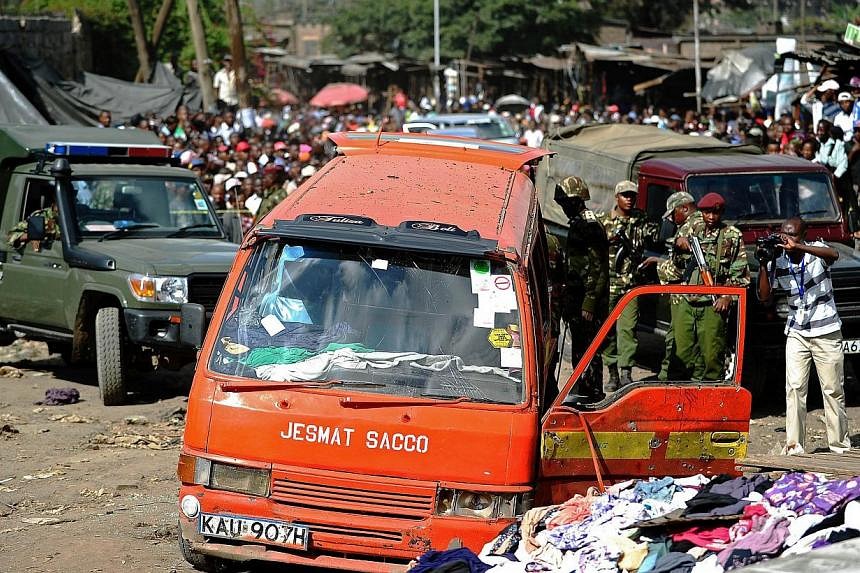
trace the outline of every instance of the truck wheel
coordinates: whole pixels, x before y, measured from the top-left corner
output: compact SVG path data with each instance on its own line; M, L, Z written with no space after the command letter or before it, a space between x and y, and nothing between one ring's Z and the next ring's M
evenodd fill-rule
M234 570L233 564L228 561L199 553L192 550L189 543L183 536L180 528L178 539L181 553L183 557L194 569L208 573L227 573Z
M118 308L112 307L98 309L95 322L96 356L98 380L101 397L105 406L119 405L125 402L126 396L123 331Z

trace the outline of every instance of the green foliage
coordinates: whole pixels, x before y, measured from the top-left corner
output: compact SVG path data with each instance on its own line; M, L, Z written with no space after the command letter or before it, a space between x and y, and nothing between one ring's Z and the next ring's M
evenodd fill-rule
M573 41L590 39L600 19L600 11L592 9L593 4L577 0L440 0L440 52L444 61L451 58L517 55L553 54L559 45ZM345 55L368 51L391 52L419 59L431 59L433 51L433 3L427 0L353 0L329 20L333 30L326 43L326 49Z
M91 29L92 36L94 72L130 80L135 76L138 66L135 44L126 0L24 0L20 3L19 12L27 14L63 14L69 16L76 10ZM195 56L185 0L175 0L153 61L170 61L174 56L182 68L188 69ZM198 0L210 59L216 61L229 50L229 38L223 0ZM162 0L138 0L148 40L151 40L152 31ZM247 6L242 9L247 15Z

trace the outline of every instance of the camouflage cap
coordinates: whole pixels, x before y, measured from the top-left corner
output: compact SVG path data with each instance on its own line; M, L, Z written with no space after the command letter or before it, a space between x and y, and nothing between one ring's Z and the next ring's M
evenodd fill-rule
M631 192L638 193L638 185L632 181L626 180L618 183L615 188L614 192L616 196L623 193L627 192Z
M663 216L664 220L670 218L675 208L690 203L695 203L695 199L690 193L683 191L679 191L672 194L667 198L666 205L667 209Z
M576 197L585 200L590 200L590 194L587 184L580 178L576 176L570 176L563 179L558 185L566 196L572 198Z

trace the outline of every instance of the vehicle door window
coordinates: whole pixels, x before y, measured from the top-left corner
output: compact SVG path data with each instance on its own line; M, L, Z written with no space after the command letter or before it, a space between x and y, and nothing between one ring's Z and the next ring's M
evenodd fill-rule
M563 404L581 409L592 409L602 407L638 387L666 384L733 384L735 379L738 344L737 311L737 296L733 296L731 311L725 317L713 312L711 295L692 295L648 293L634 297L611 310L609 318L589 348L579 365L564 365L562 379L576 373L576 378L563 400ZM609 370L600 353L606 336L613 328L616 334L617 354L619 362L626 351L633 351L631 383L613 390L609 386ZM605 397L597 403L579 394L583 381L590 376L604 389Z
M54 203L55 193L55 188L52 182L42 179L28 179L26 185L25 195L21 210L19 214L19 220L25 220L36 211L46 208Z
M651 218L655 220L660 220L666 209L666 202L669 196L678 190L665 184L653 183L648 183L647 187L646 206L646 211Z

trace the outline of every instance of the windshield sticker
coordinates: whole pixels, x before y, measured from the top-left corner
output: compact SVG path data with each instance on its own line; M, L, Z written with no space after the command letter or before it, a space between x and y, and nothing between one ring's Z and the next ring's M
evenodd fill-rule
M518 325L514 324L510 324L507 329L510 334L512 338L512 347L518 348L521 347L521 338Z
M490 271L490 265L489 261L483 260L470 260L470 274L472 293L476 293L490 290L490 286L489 281L491 276Z
M374 259L371 264L371 268L382 270L387 270L389 264L388 260L382 259Z
M261 318L260 323L265 329L270 336L274 336L279 333L285 330L285 326L283 324L276 316L270 314Z
M195 190L193 193L194 202L195 206L198 211L208 211L207 205L204 198L202 194L199 190Z
M473 326L480 328L493 328L495 325L495 313L492 308L480 307L474 308Z
M492 291L478 292L479 307L488 309L498 313L508 313L514 311L517 307L516 302L516 298L512 290L505 291L491 290Z
M283 260L290 262L296 261L304 256L304 250L302 246L285 246L282 255Z
M522 368L522 354L520 348L501 348L500 351L501 359L501 367L506 368Z
M488 335L488 339L491 345L495 348L508 348L512 346L513 338L506 328L493 328Z
M249 351L251 349L249 347L232 341L231 337L221 337L221 342L226 352L233 355L238 355L243 354Z

